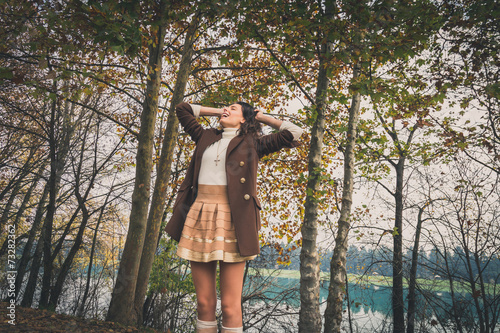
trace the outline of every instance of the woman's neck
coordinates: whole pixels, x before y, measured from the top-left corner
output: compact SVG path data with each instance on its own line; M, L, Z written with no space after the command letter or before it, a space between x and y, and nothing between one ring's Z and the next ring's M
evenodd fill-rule
M223 128L222 138L232 138L236 136L237 136L239 129L240 128Z

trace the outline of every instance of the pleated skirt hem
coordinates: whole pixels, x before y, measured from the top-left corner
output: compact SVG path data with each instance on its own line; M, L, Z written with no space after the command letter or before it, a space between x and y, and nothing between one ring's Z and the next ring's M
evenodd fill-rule
M227 194L227 186L223 185L199 185L197 196L187 215L184 226L178 246L177 255L182 258L187 260L199 262L221 261L228 262L240 262L253 259L257 256L241 256L239 252L235 230L231 215Z

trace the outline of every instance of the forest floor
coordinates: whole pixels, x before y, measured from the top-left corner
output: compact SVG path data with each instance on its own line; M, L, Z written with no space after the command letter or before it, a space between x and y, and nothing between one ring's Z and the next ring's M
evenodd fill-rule
M159 333L159 331L149 328L137 328L133 326L125 326L112 322L81 318L68 315L58 314L50 311L16 306L14 311L8 309L9 303L5 302L0 302L0 332L31 332L35 333L42 332L70 332L75 333L82 332L118 332ZM15 314L14 325L8 322L12 319L12 311Z

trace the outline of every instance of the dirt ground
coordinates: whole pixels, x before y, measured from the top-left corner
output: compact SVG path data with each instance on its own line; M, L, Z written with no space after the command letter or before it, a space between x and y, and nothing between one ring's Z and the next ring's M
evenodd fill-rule
M128 327L112 322L84 319L67 315L59 314L45 310L41 310L16 306L15 311L15 325L10 324L11 317L8 316L12 311L8 309L9 303L5 302L0 302L0 332L31 332L35 333L42 332L70 332L74 333L85 332L129 332L152 333L160 333L159 331L149 328L143 328L139 329L135 327Z

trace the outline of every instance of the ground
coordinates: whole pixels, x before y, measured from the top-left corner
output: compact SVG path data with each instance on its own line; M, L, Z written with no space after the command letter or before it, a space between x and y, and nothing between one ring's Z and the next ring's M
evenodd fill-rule
M9 324L10 317L8 316L12 311L8 309L9 302L0 302L0 332L31 332L35 333L42 332L70 332L74 333L85 332L125 332L156 333L160 332L149 328L138 328L129 326L127 327L116 323L104 321L93 320L80 318L67 315L58 314L50 311L15 306L15 325Z

